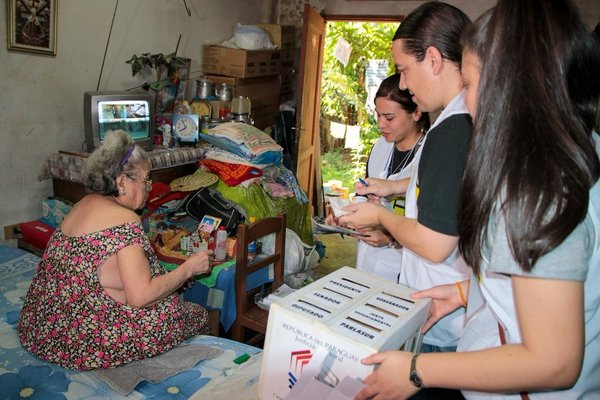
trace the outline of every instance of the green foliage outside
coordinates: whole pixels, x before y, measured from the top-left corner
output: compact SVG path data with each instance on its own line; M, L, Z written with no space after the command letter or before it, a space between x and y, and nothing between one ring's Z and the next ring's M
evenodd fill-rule
M351 188L359 176L363 176L365 172L365 163L369 152L379 133L374 116L369 113L366 107L367 95L365 81L365 77L368 60L376 60L387 59L389 63L389 75L394 72L393 62L391 56L391 40L399 23L349 22L328 22L326 33L321 90L321 122L333 121L360 126L360 146L357 150L335 149L322 155L322 163L323 183L333 179L341 180L344 186ZM340 37L347 41L352 47L349 62L345 67L334 55L337 44Z

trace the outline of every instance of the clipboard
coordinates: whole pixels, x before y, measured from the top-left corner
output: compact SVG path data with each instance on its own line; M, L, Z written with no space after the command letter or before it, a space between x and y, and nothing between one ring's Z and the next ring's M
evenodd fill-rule
M326 234L337 234L359 236L363 237L368 235L368 234L357 231L351 229L338 226L329 225L315 222L315 226L317 233Z

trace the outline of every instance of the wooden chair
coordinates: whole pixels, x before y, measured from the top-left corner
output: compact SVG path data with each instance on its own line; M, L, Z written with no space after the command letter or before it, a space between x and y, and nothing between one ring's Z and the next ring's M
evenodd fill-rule
M237 316L232 328L232 339L241 342L256 344L265 336L268 317L268 311L262 309L255 304L255 294L261 291L261 287L247 291L247 279L248 275L273 263L274 281L266 285L271 289L264 291L265 295L278 288L283 282L283 275L285 255L285 245L286 217L284 213L276 217L268 217L250 224L239 225L237 232L237 245L235 279L236 308ZM274 252L271 256L258 254L253 262L248 261L248 251L247 246L251 241L259 239L272 233L276 233ZM245 337L247 329L253 331L254 335L250 338Z

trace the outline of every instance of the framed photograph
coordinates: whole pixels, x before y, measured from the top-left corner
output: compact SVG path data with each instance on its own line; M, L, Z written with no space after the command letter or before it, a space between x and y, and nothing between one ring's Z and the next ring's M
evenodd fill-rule
M221 218L216 217L208 215L205 215L200 222L198 228L198 232L205 232L209 234L210 234L214 231L216 231L220 224L222 220Z
M7 41L9 51L27 52L55 56L56 52L57 6L58 0L7 0Z

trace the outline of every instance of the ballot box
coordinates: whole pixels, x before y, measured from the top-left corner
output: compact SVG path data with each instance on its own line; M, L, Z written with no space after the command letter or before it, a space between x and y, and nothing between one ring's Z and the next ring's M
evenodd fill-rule
M343 267L272 304L270 309L259 383L259 399L264 400L283 400L302 377L315 378L333 389L341 382L362 381L375 367L361 364L361 359L376 352L403 349L416 352L420 346L421 340L420 328L426 321L430 304L430 299L414 300L409 297L414 290L404 286L391 283L372 274L347 267Z

